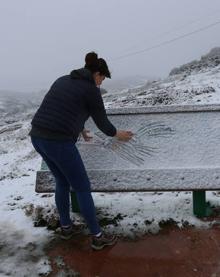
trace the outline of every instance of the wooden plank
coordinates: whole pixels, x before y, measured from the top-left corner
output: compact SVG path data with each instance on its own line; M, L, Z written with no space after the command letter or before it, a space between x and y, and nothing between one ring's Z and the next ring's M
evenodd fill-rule
M159 169L161 170L149 169L148 171L142 170L131 170L127 171L121 170L101 170L93 171L89 169L88 173L91 183L91 189L95 192L110 192L122 191L126 192L135 191L181 191L204 190L220 190L220 168L191 168L189 169ZM55 181L52 175L49 171L38 171L37 173L36 192L54 192L55 185Z

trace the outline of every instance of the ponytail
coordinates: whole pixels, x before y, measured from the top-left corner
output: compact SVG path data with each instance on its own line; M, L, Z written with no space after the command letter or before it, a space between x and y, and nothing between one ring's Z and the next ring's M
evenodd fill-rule
M105 60L101 58L98 58L98 55L94 52L89 52L91 53L87 53L85 57L85 65L84 67L88 69L92 73L99 72L101 76L102 75L103 75L108 78L111 78L111 74L108 68L108 66Z

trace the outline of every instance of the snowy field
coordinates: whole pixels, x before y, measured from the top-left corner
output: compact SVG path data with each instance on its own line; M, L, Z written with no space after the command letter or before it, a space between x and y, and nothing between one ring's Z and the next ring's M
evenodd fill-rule
M28 133L30 126L30 121L37 107L29 108L7 112L7 107L1 100L0 107L3 111L0 126L0 219L0 254L1 258L0 271L0 277L9 276L47 276L51 269L48 259L45 255L44 248L55 235L53 231L47 229L46 225L55 226L57 222L57 215L55 207L53 194L35 194L35 185L36 171L40 169L41 158L32 147ZM110 232L125 236L140 236L146 233L157 233L166 223L174 223L181 228L190 225L203 228L209 228L215 221L204 221L196 218L192 212L192 192L176 192L158 193L150 192L148 193L97 193L93 194L99 219L104 229ZM106 107L115 107L153 105L220 103L220 65L192 73L186 77L183 73L176 76L170 76L166 79L162 80L124 91L118 94L107 94L104 98ZM213 207L220 205L220 194L216 192L208 192L207 197ZM81 219L78 215L72 214L80 223ZM45 227L34 227L36 225Z

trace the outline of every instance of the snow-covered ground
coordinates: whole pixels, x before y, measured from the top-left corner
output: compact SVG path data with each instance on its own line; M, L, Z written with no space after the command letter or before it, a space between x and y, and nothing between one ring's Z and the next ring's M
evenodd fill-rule
M47 272L49 268L48 263L43 251L44 246L50 237L50 233L44 228L34 228L32 220L27 216L26 207L31 204L45 204L34 192L34 182L36 170L39 166L40 159L36 153L30 146L30 143L26 133L28 122L19 122L22 127L16 130L8 131L1 133L0 153L0 188L1 192L0 197L1 206L0 213L0 254L1 258L0 271L0 276L37 276L41 273ZM14 125L14 123L7 126Z
M156 81L147 83L146 85L142 86L132 89L124 90L118 94L111 93L103 95L105 100L107 108L114 107L114 108L121 107L141 106L183 104L220 103L220 65L213 68L207 68L198 72L192 72L190 75L180 74L174 76L170 76L163 80Z
M28 133L32 116L36 110L36 106L31 102L21 106L15 101L6 101L2 98L0 104L1 113L0 130L0 238L0 276L47 276L51 269L48 259L45 255L44 248L54 236L54 232L49 230L45 227L34 227L34 225L53 225L57 215L52 194L35 194L35 185L36 171L40 169L41 158L32 147ZM155 233L159 231L162 226L168 222L175 222L180 228L189 225L206 228L212 225L215 221L203 221L192 215L192 197L191 192L178 192L156 193L151 192L147 193L107 193L93 193L98 216L102 225L108 231L123 235L141 235L148 232ZM203 68L198 71L194 71L189 74L185 72L175 75L171 75L164 80L156 81L133 89L125 90L117 94L113 93L104 95L106 107L142 106L146 105L220 103L220 65ZM216 192L209 192L207 196L212 205L220 205L220 195ZM79 216L73 214L79 221L81 220Z
M194 61L178 68L173 69L167 78L156 81L149 81L144 85L130 89L125 89L118 94L112 93L105 94L104 98L106 102L106 108L111 107L115 108L120 107L139 106L160 105L185 104L220 103L220 48L213 48L208 54L204 56L198 61Z

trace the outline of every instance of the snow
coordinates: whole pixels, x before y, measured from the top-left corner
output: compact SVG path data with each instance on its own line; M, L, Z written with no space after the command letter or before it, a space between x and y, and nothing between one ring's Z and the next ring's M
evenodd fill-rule
M150 112L151 108L146 109L141 109L138 114L130 114L127 108L127 116L116 115L109 116L114 125L119 129L125 129L130 130L135 134L134 138L125 144L111 138L101 137L91 120L87 123L86 128L94 131L96 136L99 136L100 141L95 145L89 145L85 144L81 149L81 154L88 169L96 170L101 169L105 170L112 169L112 170L131 169L141 170L171 168L187 168L193 167L218 166L220 163L220 151L218 145L218 139L220 135L220 128L219 111L205 112L193 112L194 109L187 110L187 112L163 112L161 108L160 113L144 114L141 113L146 111ZM209 108L205 105L205 109ZM220 111L220 106L217 107Z
M40 169L41 157L35 152L27 135L30 128L30 121L37 107L32 102L29 109L28 104L22 107L17 101L5 103L1 99L1 107L4 115L0 123L0 130L5 129L0 135L0 244L1 265L0 270L0 277L9 276L47 276L51 270L50 263L44 249L54 237L54 233L43 227L34 228L34 222L39 214L47 221L57 214L54 202L54 196L49 194L44 195L35 193L36 172ZM131 193L93 193L98 216L100 220L104 218L113 219L114 224L109 224L104 227L107 231L130 236L144 234L148 232L157 233L165 222L170 220L175 221L180 228L189 225L208 229L216 220L204 221L197 218L192 214L192 197L191 192L167 192L159 193L152 192L136 193ZM220 66L216 66L189 73L188 75L184 73L170 76L163 80L156 81L134 89L125 90L119 94L106 94L104 98L106 107L113 108L170 105L180 105L220 103ZM207 192L207 198L213 206L220 205L220 195L216 192ZM211 153L218 153L217 140L214 146L210 144ZM211 156L213 168L218 164L218 160ZM211 121L207 124L215 131L215 124L211 125ZM72 214L78 221L82 220L78 215ZM191 162L203 161L198 157ZM204 164L207 165L207 159L203 158ZM199 124L199 120L195 120L194 124ZM216 139L220 136L216 132ZM207 116L206 120L211 120Z
M149 82L145 85L141 87L127 90L120 94L120 96L113 94L105 94L104 98L106 101L106 108L135 107L147 106L156 105L167 105L176 104L180 105L191 104L203 104L220 103L220 65L213 68L206 68L198 72L193 72L189 75L183 74L173 75L166 78L167 79L151 82Z
M45 255L43 249L52 235L44 228L34 228L32 219L26 216L24 207L31 203L42 205L41 197L37 198L34 189L35 171L38 166L40 159L30 147L30 143L28 139L20 140L26 132L26 126L27 122L24 122L22 129L6 133L1 134L1 148L7 151L0 154L0 188L1 192L0 197L1 206L0 213L0 247L1 259L0 276L37 276L45 271L49 272L50 268L48 264L48 259Z

